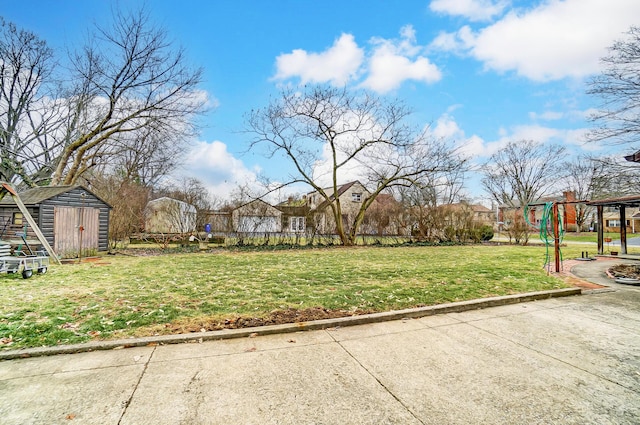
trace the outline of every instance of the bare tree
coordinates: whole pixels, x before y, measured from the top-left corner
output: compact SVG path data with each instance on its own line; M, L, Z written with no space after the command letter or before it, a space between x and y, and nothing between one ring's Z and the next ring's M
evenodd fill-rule
M207 215L214 207L215 201L209 191L200 180L193 178L183 177L166 185L155 192L156 197L164 196L179 200L195 207L196 211L196 217L195 226L198 231L202 231L206 222Z
M446 224L446 209L441 207L450 204L459 200L464 182L464 173L459 170L454 169L450 173L440 176L437 180L427 179L409 187L400 187L396 189L405 211L405 223L410 226L412 235L419 239L435 242L445 240L444 231Z
M630 144L637 147L640 134L640 27L632 25L625 39L616 41L610 48L610 55L601 59L605 67L604 71L590 81L587 93L598 97L601 101L600 110L591 116L591 120L599 125L589 133L588 139L592 141L607 141L613 144Z
M597 198L603 191L605 186L609 186L607 176L609 173L608 167L600 160L585 155L581 155L571 161L565 161L562 166L563 172L563 181L566 190L574 192L577 200L589 200ZM575 205L577 231L580 232L584 226L592 217L594 208L586 204L579 203Z
M409 185L426 178L436 179L436 175L461 167L464 163L453 150L441 141L435 139L425 130L418 133L404 122L410 112L401 102L386 102L365 91L354 92L321 85L316 85L297 90L285 90L279 98L263 109L253 110L248 117L248 131L254 135L251 147L265 146L267 155L282 155L289 160L295 170L287 183L304 182L310 185L330 206L336 226L336 232L343 245L354 245L358 229L364 218L366 211L382 191L397 185ZM338 191L342 180L346 180L348 174L357 173L365 185L372 189L361 205L352 222L345 226Z
M526 245L529 236L528 229L523 216L523 207L537 200L553 188L558 186L558 181L561 171L561 162L563 158L564 147L553 145L545 145L529 140L523 140L518 142L510 142L503 148L492 155L485 165L482 182L483 187L498 203L508 208L510 212L503 217L505 221L505 228L510 238L514 236L517 244L521 241Z
M595 157L591 158L592 165L597 171L593 177L593 199L599 199L632 195L638 193L638 187L640 187L640 164L627 162L623 158L616 156L610 157Z
M180 162L184 148L183 143L174 143L184 136L174 133L164 134L152 129L142 129L133 133L127 133L121 134L105 143L108 148L108 153L103 161L97 161L94 169L97 174L115 174L120 176L124 179L148 187L157 187L162 179L174 171ZM90 180L91 173L81 175L80 180Z
M50 135L61 123L59 112L60 104L50 99L55 97L52 73L55 64L53 51L46 42L30 32L17 28L15 24L7 22L0 17L0 180L31 186L36 185L49 178L51 171L50 165L58 144Z
M52 184L72 184L87 170L97 165L114 150L121 151L123 142L143 138L172 136L163 146L178 145L195 130L195 117L203 108L205 101L197 89L203 70L189 68L183 49L176 49L168 39L166 31L151 24L147 12L141 11L129 13L115 12L113 25L109 28L97 28L93 36L84 47L71 55L72 79L75 83L67 95L68 105L67 126L63 136L64 148L55 161L56 166L52 179Z
M112 207L109 219L109 243L111 249L125 245L129 237L143 229L145 221L145 208L150 196L150 189L133 180L126 178L126 176L113 175L95 175L91 178L92 184L92 190Z
M500 204L505 204L512 207L522 207L540 198L556 185L561 171L561 164L565 147L554 145L545 145L529 140L523 140L518 142L510 142L503 148L491 156L485 165L482 182L484 189Z

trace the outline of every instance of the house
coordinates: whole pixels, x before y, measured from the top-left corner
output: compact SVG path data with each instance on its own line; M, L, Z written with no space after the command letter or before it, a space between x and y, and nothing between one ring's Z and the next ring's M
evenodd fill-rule
M492 209L480 204L471 204L465 201L458 203L442 205L442 208L447 209L450 214L467 214L473 223L481 225L487 225L493 227L496 223L496 213Z
M305 197L312 216L316 231L321 234L328 233L335 233L336 227L334 216L331 209L331 203L335 202L335 198L332 189L325 189L325 193L330 194L330 200L325 199L318 191L309 192ZM363 202L371 193L358 181L352 181L352 182L339 186L337 192L341 207L342 215L343 225L350 225L358 212Z
M398 235L402 233L400 222L401 210L400 205L392 194L380 193L368 208L359 229L359 234L382 235ZM335 219L331 206L335 199L332 188L325 188L325 193L331 197L327 200L317 191L310 192L303 197L309 209L310 222L306 226L313 228L318 234L336 233ZM343 225L347 227L351 226L363 203L371 194L367 188L358 181L353 181L342 185L337 188L337 194L341 208Z
M306 232L308 221L309 223L310 212L310 208L305 199L295 199L291 196L285 201L275 206L282 212L282 231L290 233L302 233Z
M248 203L235 208L231 213L231 217L232 227L235 232L242 233L274 233L282 231L282 211L262 200L257 199Z
M559 203L559 215L561 216L564 229L568 229L575 228L577 224L577 214L575 204L570 203L576 201L575 192L571 191L564 191L562 195L542 197L530 204L528 208L528 214L527 219L533 225L540 225L544 212L544 204L549 203ZM509 224L509 217L513 217L514 213L522 215L524 214L523 208L516 202L513 206L504 204L499 206L498 221Z
M197 211L194 206L185 202L175 199L167 197L162 197L148 202L145 211L145 231L148 233L159 233L182 234L188 233L196 230L196 225Z
M619 208L611 207L605 207L603 213L604 232L619 232L621 226L620 213ZM625 210L625 221L627 233L637 233L640 229L640 208L637 207L633 208L626 207Z
M64 258L77 257L81 252L84 256L93 251L108 251L109 221L111 206L83 186L67 185L63 186L50 186L33 188L17 193L40 229L42 233L57 255ZM15 246L23 243L20 234L24 235L28 243L38 244L35 233L30 227L12 198L5 196L0 202L0 239L6 240Z

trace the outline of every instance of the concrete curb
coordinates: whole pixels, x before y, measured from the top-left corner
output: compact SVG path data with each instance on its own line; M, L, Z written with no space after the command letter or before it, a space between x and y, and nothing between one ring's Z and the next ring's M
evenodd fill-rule
M581 288L567 288L488 298L409 309L331 319L324 319L315 321L237 329L229 329L205 332L173 335L168 335L94 342L79 344L12 350L0 352L0 360L46 356L136 347L240 338L252 336L276 334L350 326L410 318L417 318L440 314L465 311L559 297L578 295L582 293Z

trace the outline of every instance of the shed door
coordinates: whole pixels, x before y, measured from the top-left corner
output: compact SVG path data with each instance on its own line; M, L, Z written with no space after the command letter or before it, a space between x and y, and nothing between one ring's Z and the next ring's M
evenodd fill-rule
M99 220L99 209L95 208L65 207L54 207L54 250L57 254L67 258L77 256L81 244L83 255L88 250L98 250Z

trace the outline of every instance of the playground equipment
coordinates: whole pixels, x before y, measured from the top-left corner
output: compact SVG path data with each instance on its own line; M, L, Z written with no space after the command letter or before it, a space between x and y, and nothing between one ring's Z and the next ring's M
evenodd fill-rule
M0 243L0 272L13 273L21 272L24 279L32 277L34 271L44 274L47 270L52 257L57 264L61 263L33 218L13 187L5 182L0 182L0 201L7 193L11 196L26 220L36 235L45 250L33 251L26 240L26 231L22 234L18 234L22 239L26 248L30 252L27 254L24 250L20 249L17 255L12 255L9 244Z

